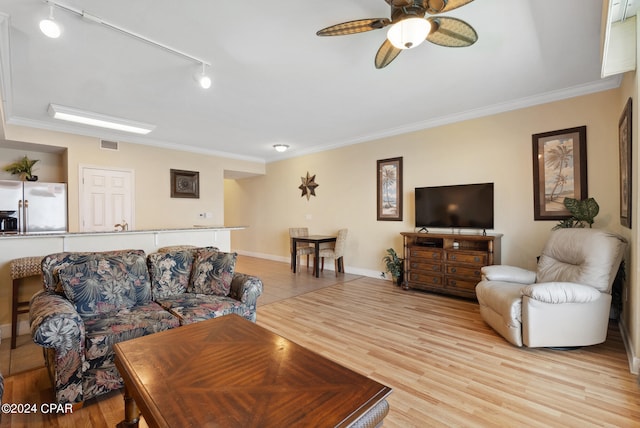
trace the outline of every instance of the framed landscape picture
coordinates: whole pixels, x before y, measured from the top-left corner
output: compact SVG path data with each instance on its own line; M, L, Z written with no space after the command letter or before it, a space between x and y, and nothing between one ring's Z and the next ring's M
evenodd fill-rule
M402 221L403 218L402 205L402 157L394 158L379 160L377 162L377 220L382 221Z
M534 220L561 220L570 217L570 213L564 205L564 199L568 197L580 200L588 197L587 183L586 134L586 126L579 127L537 134L532 135L533 145Z
M619 121L619 148L620 170L620 221L623 226L631 228L632 184L632 99L629 97Z
M195 171L190 171L171 169L170 172L171 198L199 198L199 172Z

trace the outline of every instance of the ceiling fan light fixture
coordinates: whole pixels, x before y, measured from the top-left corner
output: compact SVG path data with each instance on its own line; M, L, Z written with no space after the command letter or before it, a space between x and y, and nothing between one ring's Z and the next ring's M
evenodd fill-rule
M393 46L399 49L410 49L419 45L425 40L429 33L431 28L431 25L429 21L423 18L417 17L411 17L402 20L392 25L387 32L387 37Z
M53 5L49 5L49 17L40 21L39 26L42 33L46 36L50 38L57 38L61 36L62 31L61 27L55 20L53 16Z

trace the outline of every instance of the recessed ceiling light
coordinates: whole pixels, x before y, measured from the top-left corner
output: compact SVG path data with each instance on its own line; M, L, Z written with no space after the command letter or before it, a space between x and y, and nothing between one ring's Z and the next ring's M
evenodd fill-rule
M280 152L284 152L289 149L289 145L283 144L276 144L272 146L276 151Z
M115 117L93 112L76 109L55 104L50 104L48 108L49 115L53 118L92 126L145 135L155 129L155 125L148 124Z

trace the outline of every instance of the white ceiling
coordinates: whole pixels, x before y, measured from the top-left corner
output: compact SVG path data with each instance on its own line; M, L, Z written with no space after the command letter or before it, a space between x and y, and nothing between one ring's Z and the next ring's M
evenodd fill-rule
M48 6L41 0L0 0L0 11L8 16L0 41L1 80L6 123L72 132L107 139L178 148L267 162L545 102L617 87L620 78L601 79L600 43L602 0L477 0L445 15L465 20L476 29L480 40L469 48L446 48L427 43L401 54L391 65L381 70L374 69L374 55L387 34L385 29L347 36L317 37L315 31L333 24L354 19L389 17L389 7L384 0L261 1L149 0L59 0L140 35L210 62L214 85L208 90L200 89L191 76L199 69L197 63L56 8L55 17L65 28L61 39L47 39L38 29L38 21L48 14ZM46 114L49 103L63 105L157 125L156 129L144 138L60 123ZM280 142L292 147L282 155L271 147Z

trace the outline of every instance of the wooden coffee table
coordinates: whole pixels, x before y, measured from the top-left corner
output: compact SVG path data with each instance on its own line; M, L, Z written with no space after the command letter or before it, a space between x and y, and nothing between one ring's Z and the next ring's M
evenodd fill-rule
M118 426L137 426L140 412L150 427L228 427L353 426L377 426L388 413L387 396L392 392L390 388L340 365L236 315L228 315L115 344L116 365L125 382L125 420Z

